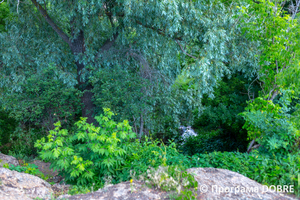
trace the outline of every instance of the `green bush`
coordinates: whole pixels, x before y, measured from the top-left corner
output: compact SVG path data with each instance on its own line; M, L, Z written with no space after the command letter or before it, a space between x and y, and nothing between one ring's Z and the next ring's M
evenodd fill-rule
M290 153L299 151L297 141L300 137L299 124L299 116L294 116L290 114L292 108L297 111L300 108L291 107L292 98L295 98L293 90L284 90L282 94L277 103L270 100L266 100L261 97L256 98L253 102L250 102L245 111L240 114L245 118L246 122L243 128L248 129L248 137L251 139L256 139L258 143L262 145L260 149L266 152L279 154L286 155Z
M181 154L177 151L175 143L172 142L167 146L157 140L151 140L146 137L144 142L136 141L132 143L128 143L126 148L127 152L126 162L121 171L120 175L119 180L129 180L134 173L136 177L146 172L150 168L156 168L162 165L164 166L168 165L169 166L182 166L184 170L188 168L189 158Z
M99 127L86 123L86 118L81 118L81 120L75 123L77 130L73 133L68 133L68 130L64 129L60 129L61 125L59 121L55 124L56 128L50 131L50 133L47 137L37 141L36 146L40 151L40 156L43 160L51 161L51 167L56 170L60 170L62 175L64 175L67 182L74 182L80 185L90 183L101 182L105 176L111 176L115 178L117 175L118 169L125 163L126 149L122 148L124 143L125 143L136 136L131 130L127 120L120 123L116 123L111 119L114 114L108 109L104 109L105 114L94 118L99 122Z
M71 185L71 186L68 191L68 194L73 195L82 194L84 194L88 193L93 192L93 187L84 185Z
M195 200L197 195L196 192L198 184L193 175L189 174L184 169L183 171L181 166L160 166L156 169L152 168L148 170L147 171L147 172L143 178L145 179L145 183L149 186L153 186L164 191L176 191L178 195L176 199L187 199L183 197L189 196L194 197ZM191 193L191 195L188 194Z
M9 112L6 112L6 109L2 108L0 111L0 151L5 154L9 154L14 156L16 155L29 156L33 156L37 155L36 148L34 148L34 144L36 140L41 138L46 132L42 129L37 127L38 128L33 128L29 126L27 127L22 123L17 121L13 118L9 116Z
M189 167L206 167L221 168L226 169L237 172L245 176L262 184L269 185L294 185L295 194L300 196L300 188L298 180L297 180L300 173L300 153L294 155L290 154L284 156L280 155L259 154L256 150L250 154L248 154L237 152L215 152L207 154L202 154L194 155L191 160Z

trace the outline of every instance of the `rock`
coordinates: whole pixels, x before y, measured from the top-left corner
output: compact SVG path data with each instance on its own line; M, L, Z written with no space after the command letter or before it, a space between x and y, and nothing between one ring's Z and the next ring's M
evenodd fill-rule
M39 198L46 199L50 199L53 193L52 189L50 184L43 180L38 177L28 174L24 173L20 173L16 171L12 171L8 169L4 168L0 168L0 199L3 200L23 200Z
M238 173L230 171L225 169L207 168L192 168L187 170L187 172L193 175L198 183L197 195L197 199L203 199L218 200L216 199L229 200L237 199L244 200L260 199L267 200L288 200L297 199L280 193L275 192L271 190L273 188L268 188Z
M56 183L57 184L52 185L51 187L54 193L54 197L55 195L56 197L61 195L68 194L69 188L70 190L71 185L68 185Z
M59 196L57 200L61 200L65 199L72 200L78 200L82 199L87 200L135 200L166 199L170 199L167 197L169 197L168 193L161 191L151 189L145 186L144 182L138 181L133 181L131 184L128 180L128 182L125 182L114 185L110 185L99 190L95 192L84 194L76 195L70 196L72 195L63 195Z
M12 164L15 166L18 166L19 164L18 160L12 156L10 156L0 153L0 162L1 160L0 164L0 168L1 166L2 168L5 163Z
M278 193L268 190L268 191L260 184L238 173L223 169L207 168L192 168L187 170L189 173L193 174L198 182L197 197L198 200L234 200L238 199L243 200L256 200L260 199L267 200L295 200L297 198ZM63 195L58 197L58 199L81 200L122 200L139 200L174 199L175 195L174 193L160 191L155 189L151 189L145 186L144 182L138 181L133 181L133 183L125 182L114 185L110 185L93 193L74 195ZM229 188L233 188L231 192L220 191L220 187L224 189ZM241 191L243 187L248 191ZM239 192L234 189L239 187ZM253 191L249 191L252 187Z

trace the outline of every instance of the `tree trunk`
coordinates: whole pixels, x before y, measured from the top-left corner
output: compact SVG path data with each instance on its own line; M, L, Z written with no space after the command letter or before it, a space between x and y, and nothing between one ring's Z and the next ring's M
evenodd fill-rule
M94 123L95 125L94 111L95 107L92 101L93 96L93 92L92 94L91 89L93 89L91 84L88 84L85 90L81 99L81 101L83 105L82 111L82 115L83 117L87 117L87 123Z
M81 70L85 68L84 64L79 61L81 60L80 56L84 55L85 47L84 34L83 29L79 31L78 35L74 35L76 28L74 19L70 21L72 38L69 38L69 37L51 18L48 14L46 9L37 2L37 0L31 0L32 2L39 11L46 21L52 28L62 39L62 40L68 44L73 54L76 61L77 71L78 88L83 92L83 95L81 99L82 105L83 106L82 111L82 116L84 117L88 117L87 122L90 123L94 122L94 105L92 101L93 93L91 92L92 86L87 79L86 82L81 82ZM108 42L108 49L113 43Z
M143 135L143 129L144 125L143 114L141 114L140 121L140 128L139 135L140 141Z
M93 123L95 122L94 115L94 109L95 107L92 101L93 95L91 91L93 88L88 79L84 82L81 81L81 73L85 66L84 64L80 62L80 57L75 63L77 67L77 76L78 86L79 90L83 92L83 96L81 97L82 109L82 117L87 117L87 123ZM72 51L74 55L74 57L81 56L84 54L84 32L81 30L78 35L72 42L70 46Z

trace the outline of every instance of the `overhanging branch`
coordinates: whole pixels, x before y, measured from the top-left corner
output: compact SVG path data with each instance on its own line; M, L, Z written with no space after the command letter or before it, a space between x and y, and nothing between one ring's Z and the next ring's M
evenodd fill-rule
M155 28L151 26L145 25L141 22L138 20L136 20L136 23L143 26L143 27L151 29L155 31L159 34L164 36L169 37L173 39L181 41L183 39L180 37L172 37L168 35L161 29Z
M157 32L158 34L169 37L176 40L182 41L182 38L180 37L172 37L166 34L162 29L156 28L155 27L143 24L141 21L137 20L135 20L136 23L146 28L152 29L153 30ZM126 15L122 12L118 13L116 13L115 16L119 17L123 17ZM111 18L113 15L113 13L109 12L105 12L106 15Z
M35 0L31 0L32 2L40 12L47 22L58 35L67 43L71 46L71 42L68 36L58 27L50 17L45 9Z
M183 48L181 44L179 43L177 39L175 39L175 40L180 47L184 54L192 58L197 59L196 57L192 56L192 55L187 53Z

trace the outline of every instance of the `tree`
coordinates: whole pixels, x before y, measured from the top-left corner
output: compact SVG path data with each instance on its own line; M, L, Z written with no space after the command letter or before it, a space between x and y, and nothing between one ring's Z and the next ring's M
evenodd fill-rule
M81 1L53 1L26 0L16 5L14 2L10 4L12 11L17 12L18 20L9 24L8 33L1 34L1 59L4 64L1 70L1 85L9 86L7 90L13 93L23 91L22 87L33 74L40 74L50 66L55 66L56 79L61 80L65 87L74 87L82 93L81 102L83 106L81 115L88 118L87 123L93 122L95 106L93 101L94 95L94 90L93 80L100 80L99 72L106 70L115 70L120 69L138 74L141 79L153 85L159 83L169 90L179 74L191 80L187 91L200 99L205 94L213 95L213 89L222 77L236 71L244 71L249 77L256 69L257 65L254 52L248 50L257 44L246 39L241 33L241 29L238 25L241 15L233 4L227 7L218 1L158 1L119 0ZM146 86L139 89L145 99L151 96ZM194 102L190 98L185 101L191 106ZM8 99L2 99L4 103L8 105ZM170 103L168 110L175 104ZM156 104L150 108L155 109ZM37 94L44 91L38 90ZM15 109L10 105L11 110ZM176 114L180 114L179 110Z
M299 1L294 2L290 2L291 7L289 15L282 11L285 1L270 1L261 0L257 3L253 3L248 7L242 7L241 12L248 16L242 19L252 19L252 23L246 22L245 29L249 36L247 37L260 42L259 48L261 52L257 55L260 61L260 67L257 73L257 79L261 85L262 90L260 97L251 100L246 110L243 114L246 120L245 128L248 130L249 138L253 139L249 146L248 153L257 138L261 141L264 135L264 141L260 143L274 142L270 145L264 145L270 147L269 150L279 151L278 149L288 150L299 136L299 132L295 126L300 126L291 121L295 121L289 112L292 99L298 98L300 85L298 80L300 79L299 61L300 57L299 44L300 40L299 29L299 24L295 19L300 4ZM291 146L286 147L287 143Z

